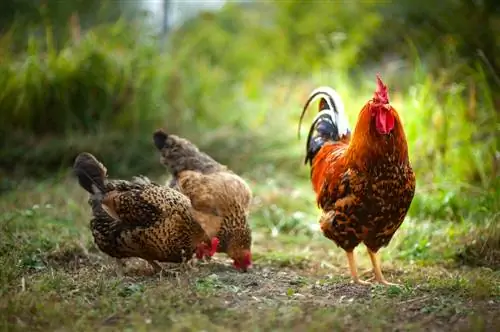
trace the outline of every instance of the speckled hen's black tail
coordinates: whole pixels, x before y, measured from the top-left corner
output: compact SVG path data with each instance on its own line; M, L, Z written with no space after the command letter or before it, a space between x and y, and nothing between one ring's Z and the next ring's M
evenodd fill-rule
M83 188L91 194L103 193L105 190L105 180L107 171L103 164L98 161L92 154L85 152L78 154L75 160L73 167L73 171L76 176L81 187Z
M175 178L180 172L188 170L193 171L197 171L205 174L217 171L223 169L224 167L208 155L202 152L192 143L186 139L170 134L165 133L163 130L157 130L153 136L153 141L157 149L161 152L162 158L162 162L171 172Z
M340 97L336 91L328 87L319 87L311 92L306 102L301 115L299 123L299 138L300 136L300 126L306 110L311 103L319 99L320 100L318 112L313 121L310 127L306 143L306 156L304 162L306 165L309 161L310 166L314 158L324 144L330 141L338 141L347 136L350 136L350 131L347 119L344 113L344 106Z

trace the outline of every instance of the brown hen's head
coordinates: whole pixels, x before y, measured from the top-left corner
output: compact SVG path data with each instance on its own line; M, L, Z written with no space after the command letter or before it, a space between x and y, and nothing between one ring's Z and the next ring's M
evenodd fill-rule
M390 133L394 128L395 124L395 117L393 113L394 112L389 102L388 90L386 85L382 81L379 75L377 75L377 86L375 91L374 96L371 102L371 115L374 119L377 132L382 135L386 135Z
M248 268L250 268L252 264L251 254L250 250L246 249L239 251L232 255L231 257L233 260L233 265L235 268L244 272L247 272Z
M233 266L237 269L246 272L250 268L252 264L251 245L252 241L251 230L247 225L246 227L234 230L231 238L228 244L226 253L229 257L233 259Z

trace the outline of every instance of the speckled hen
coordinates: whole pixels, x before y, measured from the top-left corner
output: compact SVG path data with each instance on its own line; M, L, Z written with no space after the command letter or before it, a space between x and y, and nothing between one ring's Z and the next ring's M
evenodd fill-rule
M251 266L251 244L252 236L248 221L249 212L252 195L251 189L242 178L206 154L200 151L196 146L186 139L159 130L154 133L154 143L161 153L161 161L170 171L173 177L170 186L175 188L190 198L193 209L193 216L200 223L207 233L207 237L203 244L199 246L197 254L198 258L213 255L215 251L227 253L233 260L233 264L235 268L245 271Z
M351 134L344 112L344 107L339 95L332 88L322 87L314 90L309 97L302 112L301 120L309 104L316 100L320 100L319 111L312 123L306 144L306 155L305 162L311 164L311 179L318 203L323 212L320 219L321 229L324 235L346 251L351 275L355 283L368 284L368 282L360 279L358 275L354 253L354 249L362 242L366 245L372 262L375 280L380 283L389 285L382 273L378 253L379 249L388 245L393 236L403 222L414 196L416 180L409 159L407 142L402 123L396 110L389 103L387 88L377 76L377 88L373 98L369 100L360 112L354 132Z
M163 262L180 263L188 261L192 258L196 248L206 235L204 231L191 215L191 205L189 199L179 192L170 188L153 183L145 177L135 177L132 181L118 180L107 180L107 169L93 155L83 152L76 157L73 169L81 186L91 194L89 201L92 207L93 218L89 224L96 244L100 250L112 257L116 258L122 274L123 258L136 257L144 259L151 264L156 273L162 269L156 261Z

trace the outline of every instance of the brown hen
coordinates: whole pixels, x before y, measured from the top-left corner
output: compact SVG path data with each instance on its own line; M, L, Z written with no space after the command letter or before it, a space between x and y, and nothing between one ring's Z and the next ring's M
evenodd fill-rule
M193 218L190 211L191 207L189 199L177 191L170 188L153 183L145 177L135 177L132 181L116 180L106 180L107 170L93 155L84 152L78 155L74 163L74 171L81 186L91 194L89 201L92 207L93 218L89 224L96 244L101 251L117 259L121 274L123 270L123 258L138 257L150 262L155 272L159 272L162 268L155 261L177 263L189 261L192 257L198 244L206 237L205 232Z
M216 252L223 252L233 259L233 266L244 271L251 265L251 230L247 221L252 197L251 190L245 181L225 166L220 164L208 155L200 151L196 146L186 139L157 130L154 134L154 143L161 153L161 161L170 171L173 177L170 186L176 188L185 195L190 198L194 217L202 226L208 235L203 244L199 246L197 254L198 258L205 256L209 257Z
M388 245L394 234L403 222L412 201L415 190L415 176L408 157L408 148L403 126L396 110L390 105L386 87L377 76L377 88L373 97L361 110L354 132L351 134L344 112L344 107L339 95L332 88L322 87L313 91L304 107L301 119L309 104L318 99L320 100L319 111L310 128L307 142L305 163L309 162L311 166L311 179L319 207L323 210L320 222L324 236L330 239L346 251L351 275L354 281L361 284L369 283L359 279L353 249L362 241L366 246L372 262L375 281L388 285L381 271L378 249Z

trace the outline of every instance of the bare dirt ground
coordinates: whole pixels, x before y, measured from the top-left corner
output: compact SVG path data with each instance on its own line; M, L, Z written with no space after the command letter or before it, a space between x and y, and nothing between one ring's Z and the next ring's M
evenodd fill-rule
M198 331L330 330L335 329L355 331L367 329L401 331L418 330L441 331L495 331L500 321L500 303L498 293L498 273L487 269L456 268L441 266L401 266L384 269L388 279L404 283L401 287L367 286L353 285L350 281L340 255L333 257L333 266L292 255L278 257L271 251L260 250L253 267L248 273L241 273L233 269L225 256L216 257L210 262L198 262L191 268L178 273L167 272L152 276L146 262L136 259L128 260L126 276L121 277L117 275L115 266L111 260L92 250L88 252L80 248L63 248L46 255L43 261L44 268L24 274L0 303L5 321L4 330L69 330L75 327L79 330L112 329Z

